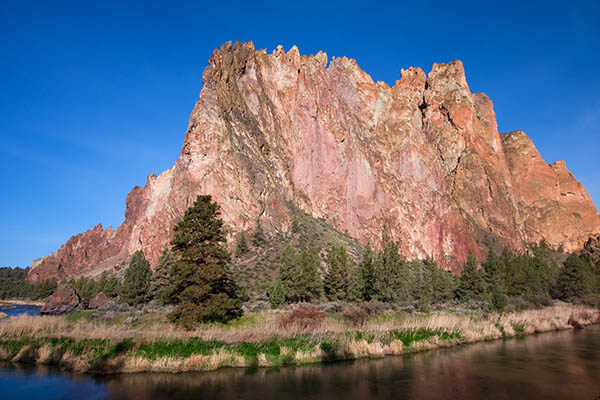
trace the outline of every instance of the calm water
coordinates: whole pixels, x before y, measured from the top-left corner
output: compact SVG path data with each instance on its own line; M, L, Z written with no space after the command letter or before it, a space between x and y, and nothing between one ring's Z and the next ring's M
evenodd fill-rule
M5 400L14 399L131 399L258 399L262 400L305 399L482 399L596 399L600 394L600 325L580 331L551 333L524 338L477 344L401 357L325 365L318 365L254 371L231 369L208 373L166 374L142 374L95 377L65 374L51 368L28 368L5 364L0 366L0 398Z
M0 305L0 312L1 312L9 316L13 316L21 314L34 315L39 315L40 306L30 305L11 305L8 307Z

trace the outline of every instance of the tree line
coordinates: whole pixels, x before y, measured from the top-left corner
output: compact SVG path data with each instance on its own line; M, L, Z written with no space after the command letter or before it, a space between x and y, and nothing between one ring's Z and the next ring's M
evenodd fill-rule
M33 283L26 280L29 269L4 267L0 269L0 299L22 299L41 300L47 297L56 289L57 285L56 281L52 280L45 280L37 283Z
M480 267L474 255L470 254L460 276L440 269L434 260L408 261L400 255L398 243L391 241L384 233L381 251L377 252L368 247L359 264L355 265L343 247L332 247L326 257L327 269L322 271L317 267L321 263L315 250L298 252L288 244L281 257L277 277L273 283L269 299L274 306L300 301L319 301L323 300L357 302L373 300L388 303L416 304L419 309L426 311L434 304L440 304L454 299L465 302L472 300L487 302L492 310L504 310L510 297L520 298L536 305L549 305L554 300L598 302L600 287L600 265L592 265L586 256L574 253L569 255L562 264L557 261L556 253L545 242L532 246L528 253L516 254L505 248L499 256L493 249L489 250Z
M535 304L549 305L554 298L569 301L597 299L600 288L600 265L592 265L587 257L573 253L561 262L554 251L545 242L531 247L528 253L516 254L507 249L498 255L492 248L480 265L472 253L469 257L460 276L439 268L433 259L408 261L401 255L399 243L390 239L383 230L381 251L376 251L369 246L356 264L344 246L331 246L323 260L316 248L298 249L289 244L282 251L268 297L274 308L285 303L330 301L361 302L375 301L390 303L415 305L420 311L429 311L433 305L453 300L486 302L493 310L503 310L512 296ZM153 272L142 251L133 253L122 279L104 273L95 279L84 277L66 282L75 289L85 305L100 292L123 303L136 306L153 300L161 304L172 304L176 307L169 315L170 321L188 328L205 321L227 321L242 315L242 292L230 273L231 260L219 207L209 196L198 196L193 206L188 209L174 228L174 238L164 250ZM7 298L23 297L46 298L57 285L53 282L29 283L25 281L27 270L2 268L0 272L0 296ZM251 239L254 246L262 246L267 241L262 226L258 225ZM245 235L239 235L235 248L237 254L249 251Z

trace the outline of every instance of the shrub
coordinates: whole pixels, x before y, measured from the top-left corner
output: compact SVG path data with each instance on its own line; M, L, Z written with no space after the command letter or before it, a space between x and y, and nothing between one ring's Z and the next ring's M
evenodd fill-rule
M589 306L596 307L600 307L600 294L592 294L586 296L582 299L582 303Z
M344 320L348 323L354 326L359 327L363 326L371 317L369 313L365 308L357 306L352 306L345 309L342 315Z
M494 310L501 312L505 309L508 304L508 298L504 292L497 286L495 286L492 291L491 304Z
M315 329L321 327L325 318L325 313L322 312L313 307L303 306L295 309L285 316L280 319L279 323L280 327L287 329L289 328L306 329Z
M377 301L371 301L364 303L360 306L369 314L369 317L371 317L383 314L388 308L389 310L389 306L384 303Z

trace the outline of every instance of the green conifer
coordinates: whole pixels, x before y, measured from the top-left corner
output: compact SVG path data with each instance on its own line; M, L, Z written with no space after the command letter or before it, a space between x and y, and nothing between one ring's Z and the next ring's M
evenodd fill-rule
M271 290L269 294L269 300L272 308L276 308L281 304L285 303L286 298L285 287L280 279L276 279L273 284Z
M265 245L266 241L266 236L262 226L262 223L260 219L258 219L256 225L255 230L252 237L252 242L253 246L257 247L261 247Z
M240 232L237 237L236 248L236 257L240 257L247 253L248 253L249 249L246 239L245 233L244 232Z
M327 263L328 267L325 279L325 292L329 300L333 301L340 300L346 300L348 295L349 283L348 258L346 250L343 246L338 247L332 246L328 252Z
M299 256L291 244L288 244L284 249L280 257L279 261L278 278L282 283L286 297L286 301L291 302L296 302L300 300L300 283L298 279L300 272L300 267Z
M141 250L137 250L131 257L128 267L125 271L123 281L121 288L121 293L120 297L121 301L132 306L136 306L145 302L148 298L148 292L150 284L151 272L149 264Z
M373 299L376 294L375 287L375 276L373 254L371 247L367 244L367 248L362 260L358 267L360 279L360 283L359 288L361 292L361 296L363 301L369 301Z
M166 248L165 246L151 277L149 291L150 297L162 304L167 304L170 300L171 291L172 291L174 283L173 278L171 273L171 269L175 260L172 253L167 246Z
M237 286L231 278L228 268L230 255L226 248L226 239L218 205L214 203L209 195L200 196L196 200L193 206L186 210L184 217L174 228L174 238L171 243L176 259L171 270L175 282L170 297L181 304L169 314L170 321L190 329L199 323L207 321L219 321L224 322L242 316L242 305Z
M375 299L384 302L394 303L411 301L412 297L409 284L408 267L404 259L400 256L398 243L392 241L387 235L384 230L382 237L382 251L378 254L374 263L375 279Z
M462 272L459 285L457 289L457 296L461 301L474 300L485 300L487 293L487 286L482 271L478 269L477 261L472 252L471 252Z
M321 276L319 272L320 266L320 258L316 249L314 247L309 251L303 250L300 256L300 274L298 278L299 280L299 300L307 302L318 300L321 296L323 291L323 285Z
M593 272L587 259L576 254L571 254L565 262L558 279L557 292L557 296L564 300L571 301L577 299L582 299L591 294L594 289L595 283L595 277Z

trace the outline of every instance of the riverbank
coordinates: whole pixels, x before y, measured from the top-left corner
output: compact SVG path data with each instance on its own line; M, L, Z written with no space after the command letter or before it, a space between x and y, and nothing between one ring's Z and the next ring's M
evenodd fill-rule
M426 314L389 311L364 321L351 321L336 313L298 316L285 312L248 313L239 320L225 325L209 324L192 331L179 330L166 322L165 315L160 313L147 314L134 321L117 314L108 322L91 312L76 313L65 316L18 316L9 318L0 324L0 360L16 362L57 365L66 370L98 374L113 373L205 371L226 367L267 367L366 358L376 358L482 341L581 327L599 322L597 310L589 307L569 304L558 304L547 308L500 314L460 313L449 310Z

